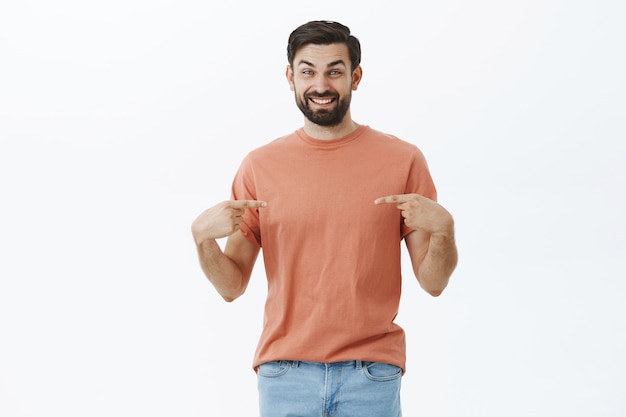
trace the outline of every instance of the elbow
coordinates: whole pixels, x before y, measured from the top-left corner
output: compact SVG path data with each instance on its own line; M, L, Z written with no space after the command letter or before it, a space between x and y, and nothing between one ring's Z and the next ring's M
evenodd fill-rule
M433 297L439 297L444 291L447 286L449 279L439 279L435 281L420 280L418 277L418 281L423 290Z
M245 288L241 289L239 289L235 291L221 292L219 293L222 297L227 303L231 303L241 296L245 292Z
M423 288L427 293L433 297L438 297L442 294L446 287L446 284L442 286L423 287Z
M438 297L443 293L443 289L433 289L429 290L426 290L430 296L431 295L433 297Z
M434 271L419 271L415 274L420 285L427 293L433 297L439 297L447 287L451 276L456 266L456 258L445 270L433 272Z
M242 294L220 294L226 303L231 303L237 299Z
M243 295L246 290L247 285L242 283L236 284L235 282L226 280L219 281L212 276L208 276L210 282L213 284L214 288L226 303L231 303L242 295Z

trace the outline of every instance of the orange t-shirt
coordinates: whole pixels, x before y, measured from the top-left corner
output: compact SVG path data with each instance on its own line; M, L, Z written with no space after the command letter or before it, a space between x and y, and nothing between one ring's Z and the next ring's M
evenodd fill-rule
M301 129L250 152L243 161L232 185L232 198L237 199L256 199L266 201L268 206L259 210L246 210L241 229L248 239L262 247L268 286L263 328L253 362L254 367L271 360L297 360L323 362L362 360L389 363L405 369L405 337L403 329L393 322L398 312L401 290L401 240L411 230L404 225L399 210L392 204L374 205L375 198L395 194L418 193L434 200L436 191L423 155L417 146L361 125L357 130L345 137L330 141L312 139Z

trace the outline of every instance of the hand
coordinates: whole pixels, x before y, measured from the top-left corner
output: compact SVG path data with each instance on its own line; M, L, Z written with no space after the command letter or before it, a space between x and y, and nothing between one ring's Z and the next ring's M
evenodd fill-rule
M267 206L266 202L254 200L228 200L220 203L206 210L200 214L192 224L192 232L197 244L208 239L217 239L229 236L239 230L239 226L242 221L242 216L247 208L254 209Z
M401 194L382 197L375 200L375 204L395 204L397 209L401 210L401 214L404 219L404 223L413 230L422 230L432 234L442 234L449 235L453 234L453 220L451 215L444 207L432 200L418 194Z

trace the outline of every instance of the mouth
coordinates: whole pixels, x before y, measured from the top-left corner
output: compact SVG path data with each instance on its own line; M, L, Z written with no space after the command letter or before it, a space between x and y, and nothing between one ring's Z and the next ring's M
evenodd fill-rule
M324 108L329 107L338 100L338 96L331 92L327 91L328 92L312 92L308 93L305 97L311 104L315 106Z
M315 104L318 105L326 105L331 103L336 99L334 98L317 98L309 97L309 100Z

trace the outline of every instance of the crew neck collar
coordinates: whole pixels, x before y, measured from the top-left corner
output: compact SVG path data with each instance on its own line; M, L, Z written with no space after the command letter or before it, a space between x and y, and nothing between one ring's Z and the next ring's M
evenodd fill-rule
M359 137L368 127L367 125L359 125L354 131L347 135L336 139L327 140L317 139L313 138L306 133L303 128L299 128L296 133L301 140L308 144L321 148L334 148L342 145L352 141Z

